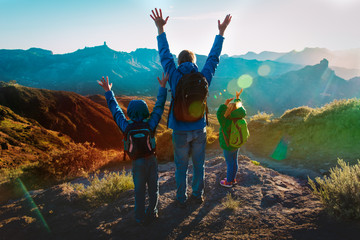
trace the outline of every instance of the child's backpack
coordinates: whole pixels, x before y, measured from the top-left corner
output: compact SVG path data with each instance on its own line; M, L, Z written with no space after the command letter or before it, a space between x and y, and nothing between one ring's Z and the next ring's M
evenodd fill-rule
M154 135L155 131L151 131L150 126L147 119L145 119L141 122L135 122L130 120L128 125L125 130L123 134L124 138L124 156L123 160L125 160L125 152L131 160L138 159L136 158L146 157L150 155L155 154L155 150L156 144Z
M230 131L229 138L227 138L223 130L222 131L224 137L225 143L226 141L227 146L230 146L234 148L238 148L240 147L247 142L248 138L250 134L248 129L246 120L242 118L238 118L240 119L232 119L231 127Z
M176 87L175 96L172 100L169 113L173 107L173 112L175 119L179 121L190 122L194 122L200 120L203 116L206 111L206 121L207 119L207 102L206 104L208 93L208 84L206 78L199 72L192 72L194 73L185 74L179 81Z

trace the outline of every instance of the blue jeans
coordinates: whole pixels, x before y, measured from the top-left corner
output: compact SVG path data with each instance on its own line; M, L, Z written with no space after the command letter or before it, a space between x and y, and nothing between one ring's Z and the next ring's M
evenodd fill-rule
M135 218L137 222L142 222L147 214L149 216L158 212L157 208L159 192L158 175L158 168L157 161L155 156L149 156L151 157L141 158L132 161L132 169L133 179L135 187ZM149 204L145 212L145 201L146 183L148 188Z
M224 149L223 151L224 155L227 165L227 182L233 182L236 176L236 174L238 170L238 150L240 149L237 149L233 151L229 151Z
M193 167L192 194L196 197L201 197L203 193L204 185L204 163L205 157L206 135L206 128L202 129L189 131L173 131L173 135L172 137L174 149L174 159L176 167L175 173L175 177L177 188L177 193L176 197L178 201L184 203L187 198L187 180L188 164L190 156L192 157Z

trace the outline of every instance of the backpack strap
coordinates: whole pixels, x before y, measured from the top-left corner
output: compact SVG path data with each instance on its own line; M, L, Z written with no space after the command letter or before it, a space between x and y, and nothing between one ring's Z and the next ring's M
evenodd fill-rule
M123 141L126 141L127 139L127 135L129 131L131 126L129 126L135 122L131 120L128 120L128 125L124 131L123 134ZM123 150L123 161L126 161L126 156L125 147Z
M206 126L209 126L208 115L208 106L206 102L206 112L205 110L206 114Z

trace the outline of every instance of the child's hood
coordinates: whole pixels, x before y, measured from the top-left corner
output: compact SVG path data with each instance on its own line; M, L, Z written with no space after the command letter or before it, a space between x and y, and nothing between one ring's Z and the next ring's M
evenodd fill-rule
M229 118L231 119L242 118L246 116L246 111L244 107L243 108L241 101L236 101L237 104L241 104L241 106L236 109L230 113Z
M179 71L183 74L187 74L193 72L198 72L198 68L197 65L191 62L185 62L181 64L180 64L178 68Z
M133 121L141 121L149 117L149 112L147 104L142 100L131 100L129 104L127 110L127 114L129 118Z

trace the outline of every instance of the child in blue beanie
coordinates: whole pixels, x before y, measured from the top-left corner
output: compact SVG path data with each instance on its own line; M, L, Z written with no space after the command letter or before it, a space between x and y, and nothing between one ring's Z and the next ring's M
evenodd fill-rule
M132 171L135 188L135 220L140 224L149 223L158 217L158 210L157 208L159 192L158 175L158 167L155 152L148 153L145 149L134 149L138 152L142 152L146 153L132 160ZM166 83L169 79L168 74L163 74L162 79L158 78L160 86L155 105L151 114L150 114L146 103L142 100L132 100L129 104L127 110L127 114L130 120L127 120L122 110L118 104L113 91L111 91L112 83L110 85L108 77L104 78L97 82L103 87L108 106L112 114L115 121L122 132L126 135L129 125L133 123L141 123L145 122L152 132L154 133L163 113L167 94ZM148 186L149 205L145 211L145 199L146 185Z

